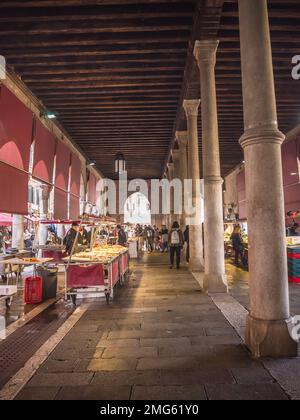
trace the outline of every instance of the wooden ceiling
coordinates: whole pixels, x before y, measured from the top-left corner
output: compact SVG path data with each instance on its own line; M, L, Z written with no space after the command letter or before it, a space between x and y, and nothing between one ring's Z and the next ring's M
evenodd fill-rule
M181 104L184 98L199 98L199 74L192 52L195 39L212 37L220 39L216 72L219 116L222 170L224 174L242 161L242 151L238 142L243 130L243 119L237 2L212 0L38 0L0 0L0 52L47 108L58 113L58 120L71 137L106 176L113 177L113 158L118 151L125 153L129 177L155 178L161 176L174 143L175 130L184 130L186 126ZM285 132L300 123L300 81L293 81L291 76L292 56L300 53L300 0L270 0L270 14L280 129Z
M209 38L216 38L220 40L217 56L216 75L221 160L222 172L224 176L243 160L243 152L238 142L243 132L243 110L240 51L238 4L236 0L226 0L222 6L222 2L207 0L205 14L200 9L200 15L193 34L193 40ZM300 54L300 0L268 0L274 66L274 70L278 112L279 127L285 134L300 123L300 81L293 80L291 75L292 69L292 57ZM200 98L199 81L199 71L192 53L194 42L191 42L187 64L185 84L183 94L186 98ZM184 113L181 109L178 118L178 129L185 129L186 125ZM201 136L201 118L199 118L199 131ZM209 8L208 3L214 4ZM201 139L199 144L201 149Z
M79 1L74 0L58 1L41 0L37 1L0 1L0 53L6 56L8 64L13 66L22 79L44 104L59 115L58 120L73 139L106 176L113 177L115 153L121 152L125 155L129 177L155 178L161 176L170 141L172 138L184 75L187 53L195 11L196 0L159 0L127 1L123 0Z

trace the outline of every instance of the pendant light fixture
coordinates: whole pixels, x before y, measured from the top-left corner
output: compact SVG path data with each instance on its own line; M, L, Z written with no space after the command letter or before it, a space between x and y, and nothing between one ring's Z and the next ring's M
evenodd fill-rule
M121 174L125 172L126 170L126 161L124 156L123 153L120 152L116 154L115 159L115 173L117 174Z

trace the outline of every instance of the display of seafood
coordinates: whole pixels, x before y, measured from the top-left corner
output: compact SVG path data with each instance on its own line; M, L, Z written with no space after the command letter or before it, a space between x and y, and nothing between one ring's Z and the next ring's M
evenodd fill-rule
M72 261L77 261L98 262L107 263L116 257L123 253L127 251L127 249L121 246L115 245L105 245L103 246L98 246L94 247L92 251L88 251L76 253L72 258Z

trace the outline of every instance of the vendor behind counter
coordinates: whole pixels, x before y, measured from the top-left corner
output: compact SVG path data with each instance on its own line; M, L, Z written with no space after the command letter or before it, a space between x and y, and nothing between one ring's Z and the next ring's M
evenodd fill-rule
M76 253L84 250L90 246L91 236L89 232L83 227L80 227L78 223L74 222L71 228L68 232L64 239L63 243L66 249L66 252L70 255L72 252L77 235L78 233L77 243L74 252Z

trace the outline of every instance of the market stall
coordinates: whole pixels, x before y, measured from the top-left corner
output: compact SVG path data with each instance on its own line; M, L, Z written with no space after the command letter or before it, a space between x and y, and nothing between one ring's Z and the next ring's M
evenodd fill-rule
M129 256L128 249L117 245L95 245L91 250L75 254L69 258L65 258L66 266L65 285L66 299L71 296L75 305L76 299L86 297L90 298L99 297L106 297L107 303L114 297L114 289L117 284L123 282L125 277L129 270Z
M0 265L4 264L8 269L6 284L0 286L0 297L6 299L6 306L9 308L11 305L13 296L20 290L25 289L25 294L24 299L25 303L41 303L42 299L42 279L37 275L38 271L38 268L43 268L53 260L46 258L42 259L21 257L14 257L0 260ZM30 282L38 280L39 280L41 285L40 288L40 301L36 302L32 302L30 298L30 291L32 291L31 287ZM27 277L23 283L21 276L22 270L26 267L30 267L31 265L33 268L33 274L31 277ZM14 267L18 267L17 274L14 278L15 272Z

